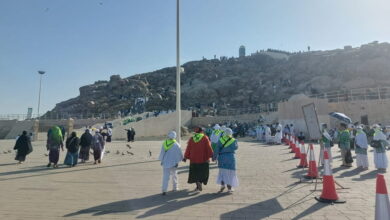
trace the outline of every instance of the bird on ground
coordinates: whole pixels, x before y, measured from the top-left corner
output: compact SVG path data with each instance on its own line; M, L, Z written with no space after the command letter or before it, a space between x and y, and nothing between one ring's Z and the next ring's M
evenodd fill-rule
M152 153L149 149L149 157L153 156L152 155Z
M128 143L126 146L130 149L131 149L131 147Z
M120 151L118 150L117 149L116 154L120 154Z

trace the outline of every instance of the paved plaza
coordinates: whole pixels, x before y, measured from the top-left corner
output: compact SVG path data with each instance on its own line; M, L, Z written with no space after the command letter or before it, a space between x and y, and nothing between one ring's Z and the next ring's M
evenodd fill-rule
M180 192L170 192L165 196L161 195L162 168L157 160L162 141L140 141L131 143L131 149L127 148L125 142L108 143L106 150L110 151L105 157L102 164L94 166L91 162L71 168L65 166L55 169L46 167L47 159L44 142L33 142L34 152L28 156L26 163L19 165L14 160L15 153L5 153L14 146L14 141L0 141L0 220L27 219L135 219L243 219L350 219L357 220L374 218L376 172L373 163L372 152L369 153L370 170L361 172L354 168L340 168L340 156L337 147L333 147L334 160L333 165L334 176L337 182L348 189L337 189L338 196L348 201L344 204L329 205L316 202L313 196L320 196L322 184L318 184L318 191L313 191L315 184L310 182L298 183L299 177L308 171L295 168L299 161L294 159L285 145L268 146L246 139L239 142L239 148L237 155L238 176L240 181L240 187L232 194L225 193L217 194L219 187L215 183L218 170L215 165L211 165L209 183L200 194L193 192L195 186L187 184L188 170L188 162L179 164L179 174ZM386 182L390 184L389 175L385 174ZM61 152L62 163L66 152ZM182 141L183 151L186 146Z

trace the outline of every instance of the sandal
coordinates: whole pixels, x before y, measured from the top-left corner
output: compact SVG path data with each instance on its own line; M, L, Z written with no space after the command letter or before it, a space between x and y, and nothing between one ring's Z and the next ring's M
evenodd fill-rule
M225 186L221 186L220 191L219 189L218 193L222 193L225 189Z

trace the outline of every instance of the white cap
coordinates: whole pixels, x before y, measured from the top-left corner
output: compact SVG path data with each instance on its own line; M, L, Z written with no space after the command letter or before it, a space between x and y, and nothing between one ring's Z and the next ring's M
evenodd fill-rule
M219 124L215 124L213 128L216 130L221 128L220 127Z
M168 138L173 139L177 138L175 137L177 136L175 131L170 131L168 134Z
M375 124L371 127L375 128L379 128L381 127L377 124Z
M225 131L224 131L227 136L232 136L233 134L233 133L232 129L228 128L226 128Z

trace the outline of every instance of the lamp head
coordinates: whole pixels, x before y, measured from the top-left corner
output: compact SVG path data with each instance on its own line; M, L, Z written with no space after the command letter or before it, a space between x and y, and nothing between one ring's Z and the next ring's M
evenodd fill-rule
M38 71L38 73L42 75L45 74L45 71Z

